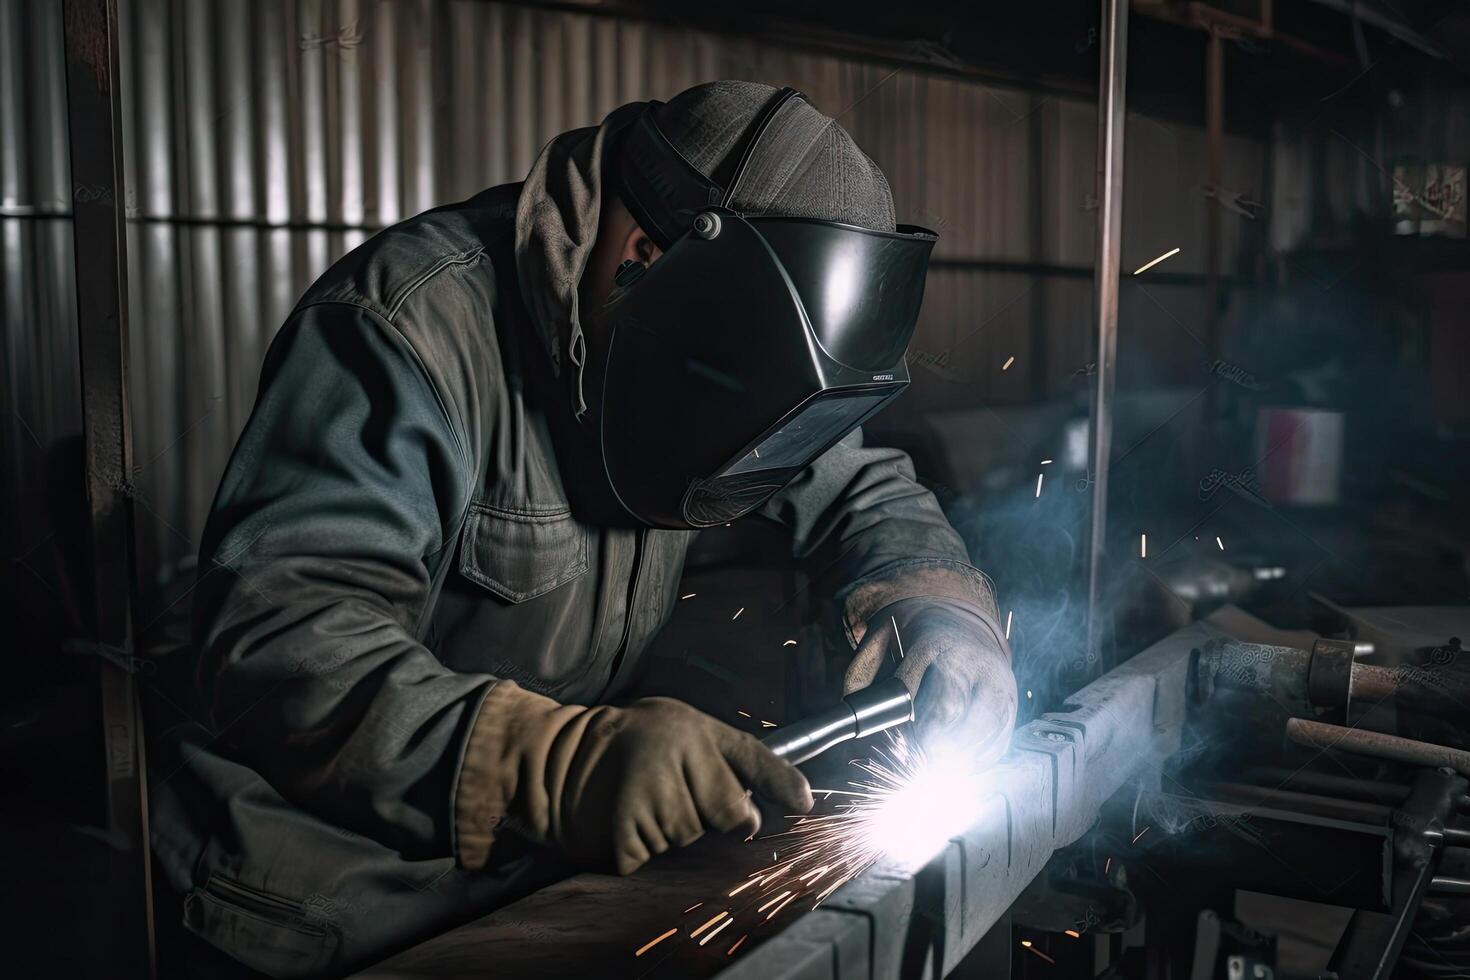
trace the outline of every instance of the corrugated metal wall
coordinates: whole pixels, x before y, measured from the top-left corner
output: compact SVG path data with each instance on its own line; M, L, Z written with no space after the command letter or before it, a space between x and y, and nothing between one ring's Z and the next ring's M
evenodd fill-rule
M298 295L333 259L387 223L524 174L544 141L567 128L593 123L623 101L671 95L699 81L730 76L797 86L841 121L889 174L902 219L935 227L942 235L915 349L947 356L943 372L922 372L894 425L915 425L927 409L1031 400L1063 392L1087 357L1091 299L1087 275L1037 275L1004 263L1087 267L1091 261L1095 107L1083 101L1035 95L731 38L631 21L470 0L123 0L123 53L139 528L144 567L165 578L194 548L216 481L252 402L262 353ZM30 214L66 206L64 101L57 0L0 3L0 130L6 214L4 249L9 424L5 449L14 473L30 473L21 418L42 444L77 425L68 223ZM1170 272L1202 271L1204 256L1203 135L1135 117L1130 122L1124 265L1182 244ZM1260 188L1264 182L1262 146L1231 138L1224 166L1231 186ZM1241 249L1243 223L1226 223L1226 256ZM1177 286L1182 315L1198 299Z

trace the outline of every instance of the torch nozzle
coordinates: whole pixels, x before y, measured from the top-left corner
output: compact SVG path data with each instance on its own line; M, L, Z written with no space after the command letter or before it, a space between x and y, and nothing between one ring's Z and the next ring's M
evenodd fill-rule
M838 743L882 731L913 719L913 699L907 687L901 680L893 678L854 692L830 709L781 727L764 738L762 742L776 754L792 764L798 764L815 757Z

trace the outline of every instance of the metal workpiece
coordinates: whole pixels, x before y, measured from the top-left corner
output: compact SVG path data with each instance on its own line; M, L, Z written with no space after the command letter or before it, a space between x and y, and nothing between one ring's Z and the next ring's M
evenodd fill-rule
M1296 718L1287 721L1286 736L1293 741L1312 748L1338 750L1400 763L1429 767L1448 767L1464 775L1470 775L1470 751L1393 735Z
M854 973L830 964L852 961L836 953L812 973L811 936L793 925L720 973L721 980L754 980L753 963L761 964L758 980L945 975L985 936L1059 848L1079 839L1096 820L1101 804L1133 778L1151 776L1179 745L1185 714L1185 689L1191 650L1224 635L1207 624L1196 624L1163 640L1069 697L1068 711L1049 713L1016 731L1009 754L991 771L993 780L977 819L915 874L882 863L834 893L821 910L851 919L851 928L871 937L870 973ZM845 932L828 940L834 949ZM787 962L803 964L799 972Z
M895 678L877 683L848 695L837 705L816 715L782 726L762 739L762 743L780 757L794 765L810 760L830 748L845 741L878 733L911 720L913 716L913 701L911 693L902 681Z

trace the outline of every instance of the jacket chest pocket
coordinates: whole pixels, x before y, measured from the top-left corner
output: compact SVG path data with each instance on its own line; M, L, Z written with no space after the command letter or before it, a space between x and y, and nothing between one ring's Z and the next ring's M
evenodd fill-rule
M471 502L461 537L459 570L462 576L514 604L538 597L584 574L589 569L589 535L586 528L573 518L568 507L540 508L529 506L511 508Z

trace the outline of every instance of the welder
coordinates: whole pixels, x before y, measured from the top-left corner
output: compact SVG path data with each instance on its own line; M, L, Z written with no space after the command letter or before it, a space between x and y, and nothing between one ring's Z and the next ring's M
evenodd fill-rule
M895 674L913 692L916 735L935 751L961 751L982 767L1003 753L1017 708L1009 654L991 587L902 452L864 446L860 425L900 392L934 234L896 224L888 182L842 127L793 90L715 81L663 102L623 105L600 124L553 138L526 179L393 225L344 257L308 290L268 350L253 411L225 472L202 539L187 683L158 688L180 712L153 737L153 833L167 919L200 973L234 961L275 976L338 972L479 914L523 892L538 853L562 854L571 866L624 873L711 830L749 836L760 822L752 794L789 813L812 806L803 774L755 739L675 699L617 700L676 599L686 550L697 531L755 514L788 529L793 557L836 568L836 600L852 651L848 693Z

